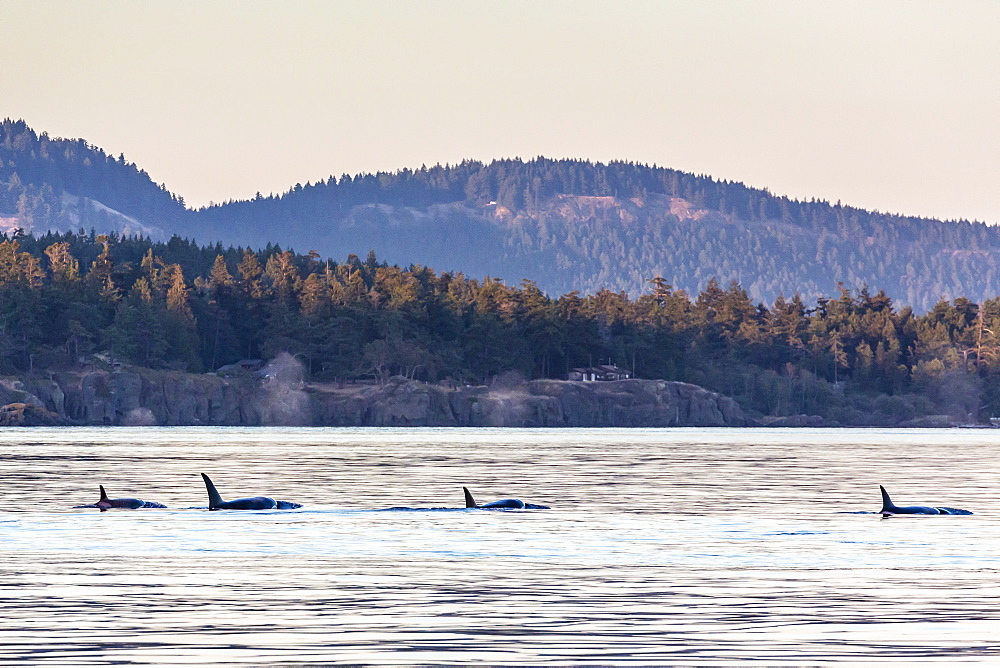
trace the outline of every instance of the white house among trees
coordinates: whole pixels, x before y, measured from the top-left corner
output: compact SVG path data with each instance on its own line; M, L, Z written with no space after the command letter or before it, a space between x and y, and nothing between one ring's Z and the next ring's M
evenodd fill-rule
M631 372L611 364L607 365L599 365L595 367L577 368L573 368L568 375L568 380L589 382L596 381L612 381L623 380L631 378Z

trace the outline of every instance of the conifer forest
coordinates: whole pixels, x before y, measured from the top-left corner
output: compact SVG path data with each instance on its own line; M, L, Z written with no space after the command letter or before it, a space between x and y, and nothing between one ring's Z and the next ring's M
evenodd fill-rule
M652 277L639 297L607 289L550 297L529 279L512 286L490 277L473 278L420 265L398 267L379 260L374 252L337 261L269 245L258 251L218 244L203 246L176 236L162 243L144 237L65 232L34 235L18 232L0 237L0 374L20 375L72 368L96 354L119 363L200 373L243 359L270 358L284 351L298 358L313 381L382 383L394 375L430 382L487 383L510 372L528 378L565 378L570 368L611 363L634 370L635 377L687 381L733 397L752 415L820 415L843 424L892 424L926 415L951 415L968 422L985 421L1000 410L1000 300L942 299L922 315L896 303L885 292L843 287L810 302L793 293L766 304L754 301L739 283L708 280L696 294L674 287L663 277Z

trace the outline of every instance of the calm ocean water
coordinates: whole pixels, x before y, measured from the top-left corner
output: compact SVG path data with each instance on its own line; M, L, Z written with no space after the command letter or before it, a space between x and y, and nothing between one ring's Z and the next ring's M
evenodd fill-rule
M1000 646L1000 430L468 429L59 428L0 430L0 663L64 664L547 663L810 663L839 660L997 660ZM225 498L264 494L305 504L299 511L208 511L200 471L209 473ZM976 515L880 518L878 484L885 484L897 503L970 508ZM169 505L167 510L72 510L70 506L97 502L99 482L114 496L132 496ZM464 484L483 502L510 496L551 506L552 510L494 511L460 509ZM381 510L396 507L457 510Z

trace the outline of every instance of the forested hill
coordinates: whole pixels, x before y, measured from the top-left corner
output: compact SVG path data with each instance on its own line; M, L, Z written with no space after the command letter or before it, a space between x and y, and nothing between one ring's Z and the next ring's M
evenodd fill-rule
M175 233L205 242L261 247L271 243L338 259L375 250L379 258L399 265L419 264L439 270L502 278L512 285L527 277L551 295L607 288L637 296L647 289L649 279L661 275L673 286L694 293L714 276L722 285L736 279L755 300L771 303L780 294L814 300L837 287L884 289L896 301L926 312L942 297L984 300L1000 294L1000 230L982 223L896 216L820 201L797 201L755 188L660 167L621 162L605 164L574 160L500 160L335 178L293 187L284 194L230 202L193 211L122 157L114 159L81 140L54 140L37 135L22 123L6 121L0 139L0 223L36 232L96 227L98 231L141 232L158 240ZM103 206L128 218L113 218Z
M121 156L115 158L82 139L51 138L45 133L38 134L24 122L5 119L0 125L0 232L18 227L26 231L75 231L81 228L164 237L182 229L186 211L183 200L152 181L147 173Z
M607 288L636 296L648 288L648 280L658 275L693 294L713 276L724 284L736 279L755 299L770 303L780 294L816 299L842 282L848 286L878 288L923 312L941 298L968 295L987 299L1000 293L1000 230L981 223L952 222L888 215L821 201L800 202L742 185L663 168L616 162L608 164L538 158L530 161L504 160L337 179L294 188L281 196L223 204L198 212L210 229L240 229L241 236L226 241L248 243L272 230L282 230L284 242L337 257L373 247L382 259L501 277L512 283L529 277L551 294Z

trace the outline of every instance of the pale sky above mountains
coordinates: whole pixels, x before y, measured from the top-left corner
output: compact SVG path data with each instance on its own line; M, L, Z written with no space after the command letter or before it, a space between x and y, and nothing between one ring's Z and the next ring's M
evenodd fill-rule
M736 180L799 198L817 197L885 211L1000 223L1000 1L712 1L393 1L79 0L3 0L0 4L0 117L20 118L53 136L82 137L111 153L124 155L193 206L275 192L329 176L476 159L539 155L599 160L625 159Z

